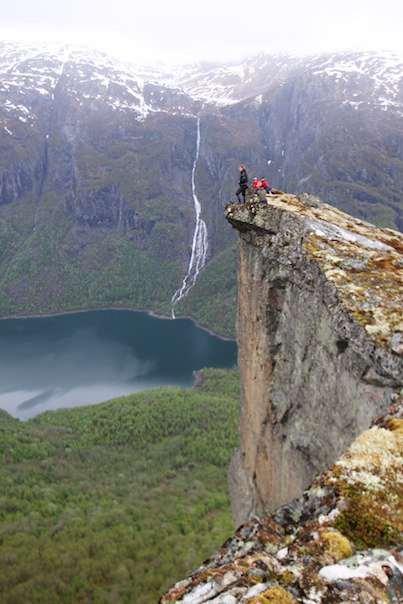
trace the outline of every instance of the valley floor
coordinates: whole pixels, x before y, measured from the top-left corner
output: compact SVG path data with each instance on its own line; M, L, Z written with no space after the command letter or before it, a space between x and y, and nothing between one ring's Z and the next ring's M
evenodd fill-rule
M205 370L197 387L192 390L168 388L145 392L89 407L46 413L24 424L0 412L0 566L5 571L0 574L0 599L4 604L62 602L128 602L155 603L160 593L176 580L190 571L226 539L233 529L229 506L226 476L229 460L236 445L239 410L239 378L236 371Z

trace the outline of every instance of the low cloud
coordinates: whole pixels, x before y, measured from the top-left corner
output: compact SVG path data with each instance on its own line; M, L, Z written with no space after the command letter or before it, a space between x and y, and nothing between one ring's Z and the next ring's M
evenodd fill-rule
M169 2L155 0L140 7L130 0L117 0L113 2L102 0L70 0L62 3L51 0L22 0L2 6L2 37L14 37L33 40L56 39L98 47L133 61L149 61L187 62L195 60L229 60L263 51L276 53L307 54L348 49L378 50L387 49L403 52L403 42L400 25L403 21L403 4L395 0L386 0L381 3L371 0L340 0L336 3L328 1L307 0L300 2L285 0L280 3L270 3L259 0L251 0L244 6L224 0L218 3L211 0L195 3L176 0Z

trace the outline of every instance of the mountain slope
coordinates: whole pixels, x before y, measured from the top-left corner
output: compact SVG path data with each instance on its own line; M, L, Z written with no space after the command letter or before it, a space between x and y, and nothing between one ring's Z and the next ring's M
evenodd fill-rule
M233 235L224 223L222 208L235 193L238 161L245 161L252 175L266 174L277 188L322 195L341 208L384 226L402 228L403 152L403 68L400 59L389 54L358 53L299 58L258 55L238 64L186 66L169 70L124 64L101 53L67 46L33 46L0 42L0 314L5 315L104 306L146 308L167 314L171 313L171 298L181 283L190 261L195 220L191 173L209 238L205 285L177 305L176 313L193 314L222 333L232 333L231 321L222 320L222 306L209 304L207 281L214 281L219 255L233 245ZM225 299L224 280L213 289L216 300ZM197 115L200 119L200 151L196 163Z
M343 103L357 107L370 104L385 109L391 107L403 111L402 82L403 58L391 52L376 53L372 52L345 52L304 57L261 54L236 63L229 64L215 63L203 63L177 68L170 77L165 77L165 81L181 88L194 98L221 106L230 105L260 95L265 95L283 85L296 74L319 76L328 80L330 86L337 82L337 88L344 96ZM257 98L259 103L264 99ZM156 77L163 78L162 74Z

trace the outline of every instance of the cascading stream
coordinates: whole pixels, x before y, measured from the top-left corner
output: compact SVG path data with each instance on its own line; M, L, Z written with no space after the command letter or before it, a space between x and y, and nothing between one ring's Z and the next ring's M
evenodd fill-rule
M195 228L193 236L191 256L186 274L179 289L174 294L172 298L172 318L175 318L174 306L188 294L190 290L195 284L200 273L206 263L208 247L208 237L206 223L201 217L201 205L196 192L195 178L200 151L201 132L200 123L200 117L197 117L197 127L196 152L192 170L192 193L195 211Z

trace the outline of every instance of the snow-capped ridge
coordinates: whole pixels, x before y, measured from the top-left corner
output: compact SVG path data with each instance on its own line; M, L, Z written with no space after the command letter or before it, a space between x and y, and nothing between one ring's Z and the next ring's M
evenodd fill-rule
M116 112L132 112L136 120L141 121L158 112L195 117L203 104L219 110L247 100L257 105L267 102L285 86L298 78L306 78L308 87L315 78L330 80L332 100L340 106L358 111L369 108L386 111L391 110L403 114L403 58L391 52L348 52L302 57L281 54L271 55L263 53L238 61L223 63L204 62L172 67L143 65L120 60L104 52L85 47L62 44L27 44L14 42L0 42L0 94L5 116L26 123L35 121L36 95L52 103L56 88L61 81L71 100L79 106L90 106L95 110L100 104ZM3 120L2 127L14 132L13 124Z
M0 46L0 95L4 96L3 106L7 110L13 110L15 118L21 119L21 113L32 113L32 95L37 94L53 100L56 87L62 78L67 94L79 105L102 103L114 111L135 111L135 119L142 121L151 113L159 111L194 115L189 108L189 101L184 92L172 90L165 84L163 75L157 70L120 61L102 52L82 47L54 44L37 46L3 42ZM177 98L169 104L164 98L164 90ZM21 103L15 103L16 98L21 99Z

